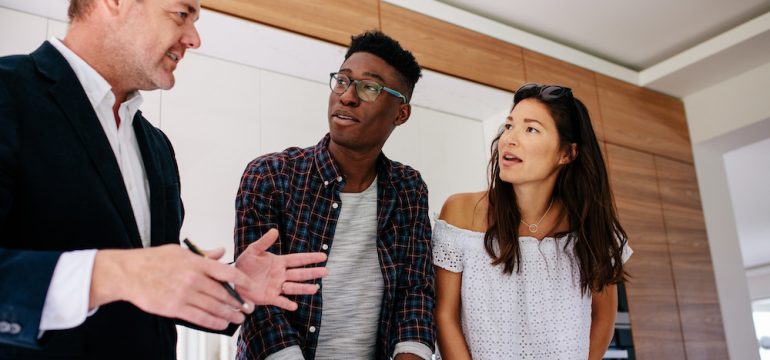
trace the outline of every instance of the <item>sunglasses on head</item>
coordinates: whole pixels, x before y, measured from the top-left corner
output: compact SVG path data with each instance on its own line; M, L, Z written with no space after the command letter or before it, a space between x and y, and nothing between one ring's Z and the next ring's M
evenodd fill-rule
M546 101L556 99L567 96L572 97L572 91L570 88L561 86L553 85L545 85L533 83L529 83L522 86L517 90L515 92L516 96L519 97L519 95L524 96L528 95L529 93L538 94L542 99Z

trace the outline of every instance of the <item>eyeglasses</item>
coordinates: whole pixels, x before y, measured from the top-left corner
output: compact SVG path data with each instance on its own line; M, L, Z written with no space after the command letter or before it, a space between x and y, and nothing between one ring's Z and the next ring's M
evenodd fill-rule
M356 95L362 100L366 102L373 102L383 90L388 93L402 100L404 104L408 104L408 98L397 91L370 80L354 80L343 74L334 72L330 74L330 88L335 94L342 95L347 91L351 84L355 83Z
M529 97L537 94L544 100L548 101L566 96L572 97L572 90L567 87L552 85L545 85L533 83L522 85L515 93L515 97L517 101L523 98Z

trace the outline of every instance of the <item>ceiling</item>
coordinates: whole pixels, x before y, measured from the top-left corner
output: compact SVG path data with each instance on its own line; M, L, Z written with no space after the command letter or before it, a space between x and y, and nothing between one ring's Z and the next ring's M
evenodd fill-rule
M713 0L658 0L636 1L587 0L580 1L566 0L548 0L535 3L521 0L438 0L444 3L560 43L637 71L646 69L709 39L770 11L770 0L743 0L735 1Z
M534 3L518 0L384 0L542 53L636 85L646 87L678 98L682 98L764 64L770 62L770 1L766 0L675 0L622 1L596 0L547 0Z

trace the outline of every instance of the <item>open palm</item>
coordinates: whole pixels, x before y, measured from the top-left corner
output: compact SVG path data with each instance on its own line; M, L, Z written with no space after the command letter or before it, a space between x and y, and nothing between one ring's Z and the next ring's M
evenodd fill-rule
M241 288L235 289L248 300L257 305L273 305L288 310L296 310L297 304L283 295L312 295L319 289L316 284L300 283L304 281L320 278L328 274L325 267L302 268L303 266L322 262L326 260L326 253L303 253L280 255L270 253L267 249L279 238L277 229L271 229L257 241L249 245L236 261L236 267L250 277L252 281L248 290Z

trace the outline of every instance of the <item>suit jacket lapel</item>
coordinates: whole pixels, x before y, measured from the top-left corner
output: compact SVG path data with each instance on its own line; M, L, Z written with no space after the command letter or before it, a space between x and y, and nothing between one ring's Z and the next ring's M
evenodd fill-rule
M133 125L142 157L143 162L150 189L151 234L152 244L154 246L162 244L165 238L163 231L165 228L165 213L164 208L165 190L160 173L159 160L157 151L153 151L155 144L151 142L151 137L147 134L149 123L143 117L139 110L134 117Z
M133 212L123 179L115 156L94 110L74 72L61 54L48 42L46 42L31 55L40 72L52 80L53 84L49 91L52 97L74 129L90 157L126 227L133 246L141 247L141 241Z

